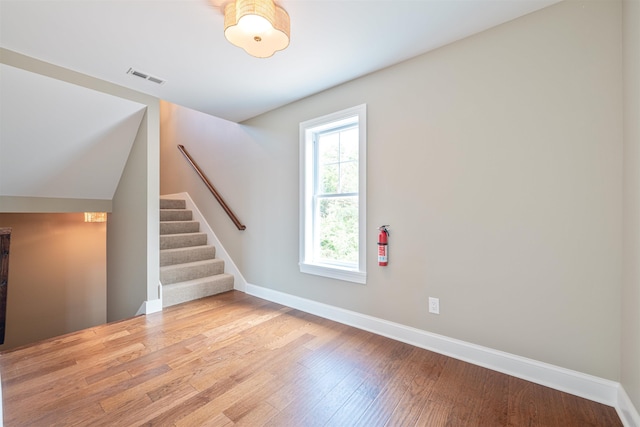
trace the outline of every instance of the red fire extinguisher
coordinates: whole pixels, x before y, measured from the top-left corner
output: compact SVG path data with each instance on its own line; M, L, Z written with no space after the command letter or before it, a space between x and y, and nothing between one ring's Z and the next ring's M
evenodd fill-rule
M378 262L379 266L388 266L388 239L389 233L388 229L389 225L383 225L379 227L378 244Z

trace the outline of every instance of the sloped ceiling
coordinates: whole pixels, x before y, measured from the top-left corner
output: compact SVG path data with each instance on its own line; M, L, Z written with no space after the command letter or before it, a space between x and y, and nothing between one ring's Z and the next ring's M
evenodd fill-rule
M0 196L7 196L89 199L112 199L146 108L140 104L5 65L0 63L0 111L2 115L0 131Z

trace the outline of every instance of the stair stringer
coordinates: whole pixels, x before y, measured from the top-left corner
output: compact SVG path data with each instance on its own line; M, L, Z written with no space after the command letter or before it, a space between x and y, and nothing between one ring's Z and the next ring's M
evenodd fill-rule
M234 289L244 292L246 291L247 283L245 279L218 238L209 225L206 219L199 210L190 196L187 192L183 192L159 196L162 199L180 199L185 200L187 210L191 210L193 215L193 220L200 221L200 231L207 235L207 244L216 247L216 258L222 259L225 264L225 272L234 276Z

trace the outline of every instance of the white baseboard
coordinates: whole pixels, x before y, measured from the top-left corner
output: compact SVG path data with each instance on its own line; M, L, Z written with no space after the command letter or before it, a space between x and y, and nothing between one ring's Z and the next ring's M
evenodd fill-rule
M207 221L187 192L184 192L160 196L163 199L180 199L185 200L187 209L191 210L193 214L193 219L199 221L201 226L201 231L207 233L208 243L216 247L216 258L219 258L225 261L225 271L234 276L234 289L245 292L247 282L214 232L209 225Z
M144 301L138 310L136 316L144 314L146 315L162 311L162 301L163 300L159 299Z
M146 303L145 310L145 314L150 314L162 311L162 300L160 299L154 299L156 300L151 300L144 302Z
M633 405L629 397L623 387L619 387L618 394L616 409L625 427L640 427L640 415L636 409Z
M615 407L626 427L640 427L637 420L637 413L628 397L625 402L619 402L626 394L619 383L579 372L455 339L355 312L247 283L245 292L251 295L316 315L432 351L477 365L607 405ZM625 416L620 415L622 410Z

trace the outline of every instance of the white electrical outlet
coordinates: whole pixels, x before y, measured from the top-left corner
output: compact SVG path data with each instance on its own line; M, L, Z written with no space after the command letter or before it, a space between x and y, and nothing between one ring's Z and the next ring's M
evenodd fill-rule
M439 314L439 298L429 297L429 312L435 314Z

